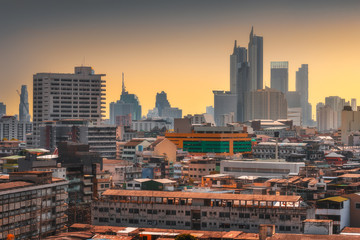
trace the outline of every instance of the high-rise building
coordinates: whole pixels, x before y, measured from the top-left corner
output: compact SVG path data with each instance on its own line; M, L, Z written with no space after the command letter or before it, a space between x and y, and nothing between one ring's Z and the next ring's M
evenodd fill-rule
M342 143L347 144L349 144L349 136L351 133L358 132L360 128L360 111L352 111L352 107L345 107L341 114L342 123L341 124L341 139Z
M16 117L17 116L3 116L1 117L0 118L0 139L14 140L15 139L22 141L26 141L26 134L31 133L32 131L32 123L30 122L18 121Z
M247 49L243 47L239 47L237 46L237 42L235 39L235 42L233 52L230 56L230 92L234 94L236 94L238 90L237 83L238 85L238 74L239 68L241 68L242 63L248 62L247 61Z
M303 124L306 125L310 125L312 122L312 107L310 103L309 105L308 94L309 85L308 76L308 64L302 64L301 66L296 73L296 90L299 94L300 92L301 100L301 106L303 114Z
M0 102L0 117L4 115L6 115L6 105L4 103Z
M352 111L357 111L357 102L355 98L352 98L351 101L351 105Z
M33 115L35 146L39 146L39 126L41 122L50 120L73 119L85 119L93 121L96 124L100 124L104 111L105 90L105 83L106 81L101 78L106 74L95 74L93 69L90 67L80 66L82 67L75 67L75 73L38 73L33 75Z
M248 50L249 59L250 67L250 82L251 86L250 88L251 90L255 90L262 89L263 87L263 37L254 35L253 31L252 27L249 39Z
M328 105L322 106L318 104L317 109L317 125L318 131L323 132L324 132L337 129L338 127L338 125L337 120L338 120L337 116L337 112L335 111L329 106Z
M115 124L116 118L118 116L126 116L131 113L132 119L133 120L140 120L142 116L142 112L141 105L140 105L138 97L134 94L130 94L126 89L124 81L124 75L123 73L122 86L122 93L119 100L116 102L112 102L111 101L109 110L110 114L110 124Z
M238 69L237 78L237 104L236 117L236 121L240 122L244 122L245 120L245 105L248 104L245 100L245 95L251 90L251 86L249 76L249 67L248 62L243 62L239 65Z
M217 126L222 126L224 123L223 119L225 114L226 115L232 115L236 117L237 113L237 94L232 94L231 92L227 91L213 91L214 95L214 119Z
M156 102L155 106L158 110L159 116L162 117L163 115L163 110L166 108L171 108L171 106L167 98L167 94L163 91L161 93L157 93L156 98Z
M20 98L19 111L19 121L24 122L30 122L29 105L28 98L28 94L27 87L26 85L22 85L21 90Z
M287 111L288 105L284 93L274 89L269 88L265 88L250 92L246 94L246 99L247 103L245 110L245 120L264 119L270 119L274 120L281 119L287 119Z
M337 124L335 128L333 129L336 129L340 127L341 125L341 113L344 108L344 107L346 104L345 99L342 98L338 96L330 96L325 98L325 105L328 106L333 109L337 117L336 124Z
M286 61L277 61L275 62L271 62L271 87L272 89L276 89L285 94L288 92L288 62Z

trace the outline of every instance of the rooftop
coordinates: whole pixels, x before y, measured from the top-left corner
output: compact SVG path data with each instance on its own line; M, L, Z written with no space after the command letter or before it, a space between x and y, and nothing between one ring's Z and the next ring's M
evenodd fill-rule
M184 192L176 192L154 191L132 190L122 190L108 189L101 195L106 196L123 196L136 197L134 196L141 197L153 197L176 198L181 198L204 199L209 199L228 200L259 201L294 202L301 201L301 196L292 196L278 195L280 196L272 195L264 195L242 194L230 194L208 193Z
M0 189L1 191L6 190L20 188L27 187L35 184L23 181L16 181L14 182L0 183Z

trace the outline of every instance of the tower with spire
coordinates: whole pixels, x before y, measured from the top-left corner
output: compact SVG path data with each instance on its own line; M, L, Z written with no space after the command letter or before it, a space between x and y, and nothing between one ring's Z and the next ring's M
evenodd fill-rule
M130 113L132 121L133 120L141 120L142 114L141 106L138 97L134 94L130 94L126 89L124 77L124 73L122 73L122 91L120 96L120 100L119 100L115 102L111 102L109 107L110 109L110 122L111 124L115 124L116 117L119 116L128 116Z

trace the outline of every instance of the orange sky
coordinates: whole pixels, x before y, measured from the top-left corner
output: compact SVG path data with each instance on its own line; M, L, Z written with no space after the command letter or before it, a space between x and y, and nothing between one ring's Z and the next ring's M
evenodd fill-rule
M0 69L2 73L2 86L0 90L0 101L5 102L8 108L8 114L17 114L19 99L15 91L25 84L29 85L30 107L32 109L32 75L37 72L73 72L73 67L84 63L93 67L96 73L105 73L107 82L107 110L109 102L118 100L121 92L121 73L124 72L127 91L137 94L143 107L143 116L155 105L156 92L165 91L172 106L183 109L183 114L205 112L205 107L213 104L212 90L229 90L229 56L232 51L234 39L241 46L247 47L250 29L254 25L254 33L264 37L264 83L270 86L270 61L289 61L289 82L290 90L294 90L295 72L302 63L309 63L309 96L314 116L316 103L324 100L325 96L337 95L347 99L354 98L359 99L360 79L360 44L360 19L358 15L359 5L340 9L333 7L308 9L288 8L254 10L254 5L249 5L249 12L245 11L241 14L236 11L237 3L230 0L228 6L224 4L222 8L200 7L189 9L185 7L178 13L168 4L165 9L153 8L144 13L141 9L121 18L117 16L116 9L111 11L106 8L108 15L78 17L74 12L72 21L63 22L62 16L56 15L53 24L50 16L44 19L38 16L32 24L18 20L17 26L23 23L26 27L11 28L2 21L4 17L0 17L0 29L3 34L0 40ZM32 14L27 13L31 19Z

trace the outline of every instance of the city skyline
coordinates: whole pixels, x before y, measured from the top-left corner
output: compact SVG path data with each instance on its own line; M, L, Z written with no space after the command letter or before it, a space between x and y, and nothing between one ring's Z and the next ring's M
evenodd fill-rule
M73 67L83 65L92 66L97 73L105 73L107 82L106 119L109 115L108 104L117 100L121 93L121 73L125 71L128 90L137 95L144 110L143 115L153 108L157 92L165 91L171 103L184 110L184 114L205 112L205 107L213 104L212 90L229 89L229 55L232 51L234 40L238 41L239 46L246 47L248 42L248 34L252 25L256 34L264 38L264 86L270 86L270 61L289 61L289 90L295 90L295 72L303 64L309 64L309 99L313 107L327 96L339 96L348 100L358 98L356 90L360 85L357 80L360 76L356 69L359 61L356 57L360 49L357 45L357 40L360 33L356 27L360 21L357 13L360 3L346 0L347 4L330 1L324 1L283 4L285 1L263 2L263 7L259 8L258 3L230 1L219 3L211 1L193 3L187 0L183 4L160 1L149 3L138 1L131 3L108 1L106 5L90 1L88 5L66 1L48 4L43 1L34 1L42 4L34 4L18 1L4 3L0 11L1 18L0 29L3 35L0 39L0 49L2 53L0 68L3 74L4 87L0 89L0 102L7 104L7 114L18 114L19 98L15 91L23 84L28 85L29 96L32 100L32 75L41 72L72 72ZM32 104L30 99L30 113L32 116ZM95 15L100 6L99 16ZM337 86L340 81L344 87ZM64 12L68 17L64 19Z

